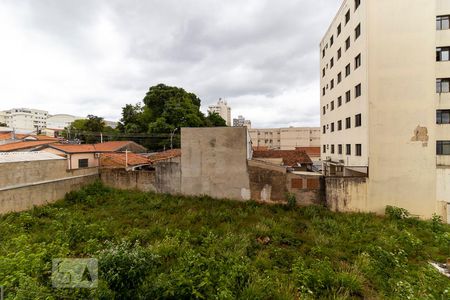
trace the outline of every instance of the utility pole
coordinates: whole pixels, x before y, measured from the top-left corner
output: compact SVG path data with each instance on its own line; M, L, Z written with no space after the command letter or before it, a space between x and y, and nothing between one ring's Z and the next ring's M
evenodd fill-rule
M100 135L101 139L101 143L103 143L103 136L102 131Z
M125 169L129 168L128 167L128 151L126 148L125 152L126 156L125 163Z

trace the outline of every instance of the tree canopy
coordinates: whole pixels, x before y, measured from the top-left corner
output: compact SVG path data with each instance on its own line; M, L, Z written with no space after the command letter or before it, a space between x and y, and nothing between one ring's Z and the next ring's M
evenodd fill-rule
M77 138L86 143L95 143L100 142L101 138L101 134L112 134L116 131L109 126L105 126L104 118L92 115L88 115L86 119L79 119L72 122L70 126L65 130L63 134L70 139Z

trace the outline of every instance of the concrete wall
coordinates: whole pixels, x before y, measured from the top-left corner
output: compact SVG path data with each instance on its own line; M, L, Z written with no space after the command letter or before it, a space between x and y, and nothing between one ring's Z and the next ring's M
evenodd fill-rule
M179 157L168 159L168 160L158 162L155 166L155 186L157 191L161 193L176 194L181 194L181 158Z
M78 189L82 186L94 182L98 177L98 168L93 168L68 171L66 169L67 164L66 160L49 160L47 161L33 161L27 162L5 163L0 164L0 214L12 211L20 211L29 209L36 205L44 205L62 199L67 192Z
M149 192L156 192L157 190L155 186L155 171L127 171L124 169L116 169L100 169L100 178L102 182L106 185L114 188L123 189L135 189L140 191Z
M369 205L367 197L368 193L368 178L336 177L325 177L326 193L326 199L327 205L332 211L349 212L366 212ZM383 211L379 213L384 213L384 209Z
M182 170L181 183L181 193L187 195L208 195L217 198L230 198L238 200L250 200L250 186L247 168L247 132L245 127L237 127L229 128L182 128L181 133L181 146L182 150L181 165Z

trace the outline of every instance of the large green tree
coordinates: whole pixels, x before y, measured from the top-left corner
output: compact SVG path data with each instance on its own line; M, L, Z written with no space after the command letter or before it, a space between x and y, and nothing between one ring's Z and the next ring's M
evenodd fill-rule
M68 139L72 139L77 138L86 143L96 143L101 142L102 135L104 140L110 139L114 139L116 131L112 128L110 126L106 126L103 118L96 116L92 115L88 115L86 119L82 119L76 120L68 127L67 127L63 133Z

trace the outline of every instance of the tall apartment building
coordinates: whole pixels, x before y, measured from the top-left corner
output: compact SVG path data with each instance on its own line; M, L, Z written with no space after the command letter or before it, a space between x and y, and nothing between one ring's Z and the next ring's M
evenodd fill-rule
M242 115L239 115L237 119L233 119L233 127L244 127L251 128L251 122L250 120L246 120Z
M231 119L231 109L228 105L227 101L220 99L219 99L217 104L215 105L209 106L208 112L214 113L212 112L214 112L218 114L226 121L226 125L228 126L232 126Z
M251 138L253 147L266 147L270 149L285 150L293 150L297 147L320 147L320 128L314 127L291 127L287 128L254 129L249 129L249 133Z
M42 110L23 108L14 108L9 110L3 111L5 118L5 122L7 126L16 130L31 131L35 131L40 130L46 127L46 121L48 117L48 112Z
M345 0L320 44L321 110L321 149L325 176L366 176L366 186L355 190L349 205L349 209L382 213L387 204L407 208L412 213L426 218L436 213L446 218L447 210L450 214L450 23L450 0Z

